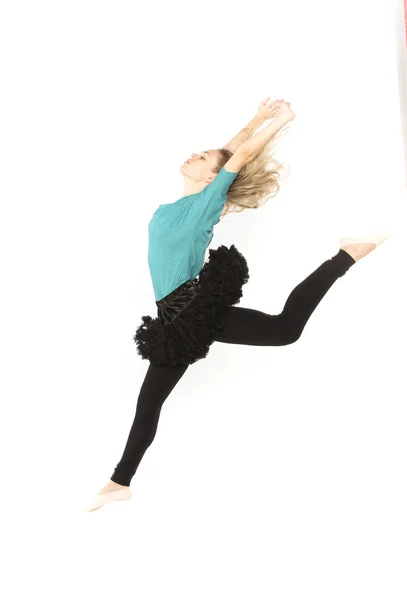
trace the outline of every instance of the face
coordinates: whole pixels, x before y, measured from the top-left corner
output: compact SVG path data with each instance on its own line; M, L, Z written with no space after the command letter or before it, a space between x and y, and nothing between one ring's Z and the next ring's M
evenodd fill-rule
M186 175L193 180L197 182L207 180L208 178L213 179L217 174L213 171L216 167L218 156L217 150L205 150L198 154L192 153L191 157L185 161L181 168L182 173Z

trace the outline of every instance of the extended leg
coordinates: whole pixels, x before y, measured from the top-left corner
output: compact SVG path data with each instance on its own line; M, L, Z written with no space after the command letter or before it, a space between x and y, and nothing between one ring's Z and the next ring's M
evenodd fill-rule
M189 365L165 366L156 366L150 363L139 394L135 416L122 457L117 465L111 478L113 482L123 485L129 486L132 479L145 452L152 442L156 433L161 409L164 402L187 369Z
M341 249L335 256L323 263L291 292L282 311L279 315L271 315L258 310L235 306L229 307L228 316L224 329L215 339L219 342L263 346L278 346L290 344L298 340L308 320L318 304L336 280L347 272L350 267L357 261L345 251Z

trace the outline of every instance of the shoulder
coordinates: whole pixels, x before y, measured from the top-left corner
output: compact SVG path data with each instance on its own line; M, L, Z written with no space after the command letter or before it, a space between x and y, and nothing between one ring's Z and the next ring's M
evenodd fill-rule
M203 191L207 196L207 194L211 195L214 193L226 193L228 189L238 175L238 172L227 171L224 166L223 166L217 174L212 182L205 187Z
M238 172L230 171L229 171L223 166L216 177L216 178L220 177L223 179L230 179L234 180L238 174Z

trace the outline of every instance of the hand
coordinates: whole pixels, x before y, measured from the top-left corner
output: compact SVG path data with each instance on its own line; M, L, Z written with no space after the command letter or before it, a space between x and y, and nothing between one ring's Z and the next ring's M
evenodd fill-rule
M276 116L280 118L281 117L288 122L289 121L291 121L295 119L295 113L292 111L290 102L285 102L284 100L283 100L280 105L279 103L278 112Z
M265 121L272 118L277 115L280 105L283 101L278 99L270 102L270 97L267 97L260 103L256 114L256 118L261 119Z

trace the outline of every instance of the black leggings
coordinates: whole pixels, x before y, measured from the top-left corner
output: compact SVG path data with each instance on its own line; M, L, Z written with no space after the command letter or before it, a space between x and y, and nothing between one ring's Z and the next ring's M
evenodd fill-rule
M298 340L311 314L332 285L340 277L356 262L348 253L341 249L335 256L323 263L291 292L280 315L272 315L253 309L236 306L229 306L227 319L224 330L214 339L218 342L262 346L279 346L291 344ZM152 442L156 434L160 413L164 402L187 369L189 365L165 366L155 366L150 363L139 394L135 416L122 457L114 470L111 480L128 487L145 452Z

